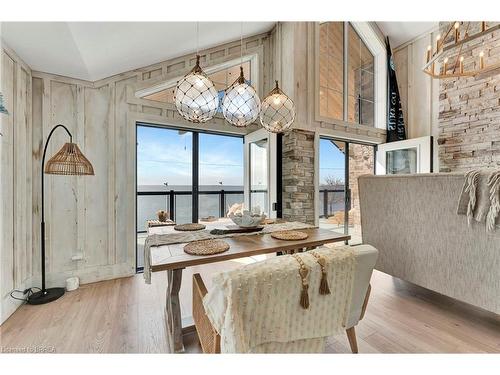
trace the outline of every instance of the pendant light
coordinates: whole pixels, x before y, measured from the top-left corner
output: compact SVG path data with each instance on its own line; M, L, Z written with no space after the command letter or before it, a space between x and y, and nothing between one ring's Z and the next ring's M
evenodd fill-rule
M295 119L296 113L294 102L279 88L278 81L276 80L275 88L269 92L262 102L262 109L260 113L260 122L264 128L273 133L281 133L289 129ZM280 76L282 77L283 64L282 63L282 42L280 45Z
M241 59L240 74L233 84L225 90L225 94L222 103L222 110L224 118L232 125L238 127L245 127L251 124L258 118L261 106L261 103L256 91L245 79L242 65L243 61L242 56L243 48L242 37L243 39L242 24L241 27Z
M276 81L276 86L265 98L262 103L262 109L260 113L260 122L264 128L273 133L281 133L289 129L293 122L296 114L295 110L295 106L292 100L279 88L278 81Z
M179 114L185 119L194 123L203 123L213 118L217 111L219 104L219 98L218 93L213 83L202 70L200 66L200 57L198 53L198 38L199 34L198 30L199 26L197 22L196 30L197 34L197 46L196 63L193 69L178 82L174 91L174 101Z

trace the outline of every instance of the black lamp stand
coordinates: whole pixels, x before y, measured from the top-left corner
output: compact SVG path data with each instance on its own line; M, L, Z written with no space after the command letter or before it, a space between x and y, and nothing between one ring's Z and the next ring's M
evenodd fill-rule
M45 230L44 195L44 169L47 147L53 133L58 127L62 127L68 133L71 143L72 141L72 136L69 130L63 125L59 124L53 128L49 134L45 145L42 159L41 188L42 199L41 204L41 214L42 218L40 227L41 231L41 264L42 286L41 290L30 295L27 299L27 303L33 305L38 305L51 302L63 296L65 292L65 288L46 288L45 279Z

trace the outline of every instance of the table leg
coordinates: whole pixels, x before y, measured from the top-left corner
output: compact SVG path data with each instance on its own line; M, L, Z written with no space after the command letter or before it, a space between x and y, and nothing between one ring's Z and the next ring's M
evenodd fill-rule
M182 335L182 324L180 307L179 294L182 278L182 269L177 269L173 270L168 270L167 273L168 282L166 296L166 312L167 334L170 346L175 353L184 351Z

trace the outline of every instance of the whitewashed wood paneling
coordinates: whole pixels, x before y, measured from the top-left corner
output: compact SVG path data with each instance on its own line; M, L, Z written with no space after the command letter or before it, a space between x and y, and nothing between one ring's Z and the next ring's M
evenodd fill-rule
M19 305L19 301L13 300L10 296L10 292L14 289L23 290L26 286L31 284L33 273L32 260L33 256L32 243L32 163L31 159L32 131L31 100L32 92L31 71L16 55L13 51L4 46L0 51L2 55L1 62L1 89L9 115L2 114L0 121L0 158L1 162L0 173L1 178L0 187L1 204L0 211L0 243L1 263L0 290L1 294L0 321L3 322Z
M394 54L398 84L400 91L408 138L416 138L426 136L434 136L434 150L437 150L438 117L439 99L439 80L433 79L422 71L428 45L436 38L437 31L431 34L425 34L394 50ZM439 170L437 152L434 152L434 172Z

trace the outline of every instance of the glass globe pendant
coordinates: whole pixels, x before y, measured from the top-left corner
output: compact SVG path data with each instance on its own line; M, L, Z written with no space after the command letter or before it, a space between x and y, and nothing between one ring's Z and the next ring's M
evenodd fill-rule
M234 83L225 90L225 94L222 101L222 111L225 119L232 125L238 127L244 127L254 122L259 115L261 105L260 100L254 88L250 85L246 83L243 72L243 67L240 67L240 75Z
M174 101L179 114L185 119L194 123L203 123L213 118L217 111L219 103L219 99L217 91L213 83L202 70L199 64L200 56L196 55L196 63L193 69L178 82L174 91Z
M260 122L264 128L273 133L282 133L291 127L296 115L295 106L292 100L279 88L278 81L276 81L276 87L272 90L269 93L262 102L262 109L260 113Z

